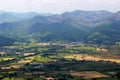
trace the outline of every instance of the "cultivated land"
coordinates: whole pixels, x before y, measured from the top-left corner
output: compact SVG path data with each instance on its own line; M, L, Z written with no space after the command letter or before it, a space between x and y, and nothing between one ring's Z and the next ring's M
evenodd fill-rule
M105 75L104 74L94 71L86 71L82 72L70 71L70 74L74 76L80 76L86 79L95 78L107 78L111 76Z
M63 58L70 59L74 59L79 61L83 60L92 61L106 61L115 62L119 64L120 64L120 59L110 58L106 58L98 56L94 56L87 54L74 54L66 56Z
M75 43L32 43L26 44L20 43L24 45L17 45L7 46L1 47L1 51L2 49L0 56L0 79L3 80L50 80L89 80L93 79L104 80L115 80L119 79L117 76L117 75L120 70L120 53L119 49L116 49L112 50L106 46L103 47L103 45L100 46L91 44ZM117 46L115 45L114 45L115 47Z

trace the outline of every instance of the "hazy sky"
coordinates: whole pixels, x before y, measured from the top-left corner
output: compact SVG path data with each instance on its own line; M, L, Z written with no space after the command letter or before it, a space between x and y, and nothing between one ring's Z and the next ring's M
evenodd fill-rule
M59 13L67 11L80 10L106 10L115 12L120 10L120 0L0 0L0 10L7 11L22 12L34 12L49 13L47 12L54 13Z

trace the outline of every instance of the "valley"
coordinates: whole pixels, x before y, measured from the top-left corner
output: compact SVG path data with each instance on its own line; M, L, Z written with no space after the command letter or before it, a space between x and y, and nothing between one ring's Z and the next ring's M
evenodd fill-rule
M118 50L109 50L109 48L104 46L104 47L96 45L85 44L77 42L67 43L30 43L28 44L15 42L15 44L10 46L5 46L1 47L0 62L0 71L1 69L0 75L0 79L3 80L48 80L49 78L52 80L62 80L60 79L69 80L87 80L91 79L104 80L111 80L109 79L115 80L117 79L116 76L118 72L119 69L120 71L120 57L118 52L120 51ZM118 45L114 45L115 48ZM89 76L92 75L93 77Z
M45 14L32 12L27 13L1 12L0 13L0 80L119 80L120 78L120 22L120 11L116 12L105 11L105 10L94 11L74 10L76 11L66 12L59 14L43 13Z

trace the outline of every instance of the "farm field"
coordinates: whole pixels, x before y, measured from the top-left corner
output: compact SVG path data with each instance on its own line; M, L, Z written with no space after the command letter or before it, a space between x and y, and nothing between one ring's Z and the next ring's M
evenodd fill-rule
M118 77L120 69L120 61L119 56L116 56L116 54L118 55L119 54L118 52L119 50L112 51L112 53L105 48L104 47L105 51L100 51L96 50L100 47L93 46L87 44L69 43L63 45L61 42L61 44L53 45L47 43L47 45L40 45L32 44L33 46L26 45L26 49L25 46L25 44L20 46L21 47L20 49L18 48L19 44L17 47L7 46L3 47L3 49L8 50L2 54L1 53L0 60L1 58L0 65L0 79L3 80L49 80L47 79L56 80L91 80L95 79L100 80L116 80L120 77ZM104 55L106 55L105 57L101 57ZM103 50L103 49L104 48L100 49ZM70 45L69 47L67 46Z
M115 62L119 64L120 64L120 59L115 59L109 58L105 58L98 56L94 56L87 54L73 54L71 55L66 56L63 58L70 59L74 59L79 61L82 60L95 61L106 61Z
M111 76L105 75L104 74L94 71L86 71L82 72L70 71L70 74L74 76L80 76L86 79L95 78L107 78Z

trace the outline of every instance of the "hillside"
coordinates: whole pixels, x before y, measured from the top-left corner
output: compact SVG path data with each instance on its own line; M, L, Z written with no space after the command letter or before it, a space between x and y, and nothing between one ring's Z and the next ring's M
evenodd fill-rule
M5 46L12 45L15 40L12 39L4 36L0 36L0 47L3 46Z
M103 44L107 44L116 42L120 42L120 30L119 32L120 28L120 12L115 13L114 15L110 16L111 17L107 20L109 21L105 23L98 26L92 30L90 31L90 35L88 36L88 40L93 43Z
M59 23L45 24L38 24L40 23L33 25L33 26L29 28L30 34L33 33L31 34L35 34L31 37L35 37L42 41L62 41L60 40L65 41L82 41L83 39L86 35L85 36L85 31L83 31L78 28L77 28L70 24L66 23L61 22L63 23Z
M62 14L54 14L46 16L38 15L36 14L38 13L30 13L29 15L20 13L16 15L15 13L14 16L21 18L17 15L23 15L30 18L31 19L24 19L20 21L10 22L1 23L0 26L0 35L4 35L8 36L12 38L22 39L26 39L33 38L39 41L47 42L50 41L74 41L87 42L101 44L107 43L106 44L110 43L119 42L120 40L120 35L119 37L120 31L119 32L120 26L120 19L119 21L120 12L114 13L106 11L89 11L75 10L77 11L70 12L66 12ZM29 17L30 15L35 17Z
M75 22L79 24L85 25L89 27L94 27L99 24L100 24L106 20L106 18L110 17L110 16L114 14L111 12L102 10L98 11L89 11L75 10L77 11L63 13L62 16L69 19L74 21Z

